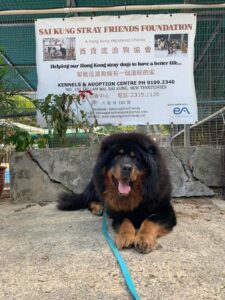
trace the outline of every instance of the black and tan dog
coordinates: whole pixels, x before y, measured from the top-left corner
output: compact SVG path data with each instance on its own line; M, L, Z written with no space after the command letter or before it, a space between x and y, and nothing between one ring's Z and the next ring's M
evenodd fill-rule
M140 252L147 253L154 249L157 238L170 232L176 224L176 217L171 202L171 185L168 171L159 149L154 141L145 135L137 133L122 133L120 134L114 134L105 138L102 143L100 149L93 172L91 180L82 194L62 194L59 200L58 208L62 210L77 210L83 208L89 208L94 214L101 215L104 207L106 208L108 214L113 220L113 226L117 233L115 242L119 249L126 248L133 246Z

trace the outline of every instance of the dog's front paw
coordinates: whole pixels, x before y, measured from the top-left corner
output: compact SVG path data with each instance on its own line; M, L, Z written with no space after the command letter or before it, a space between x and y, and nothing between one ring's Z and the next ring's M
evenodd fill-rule
M116 235L116 237L115 242L118 249L129 248L133 246L134 244L135 239L135 235L133 233L127 232L129 233L120 233Z
M146 254L150 252L155 249L156 241L155 237L148 234L140 233L141 234L137 234L136 239L135 237L134 245L137 251L139 251L141 253Z
M94 201L90 203L90 205L89 210L90 208L91 213L97 216L102 216L103 212L103 207L101 203L99 202Z

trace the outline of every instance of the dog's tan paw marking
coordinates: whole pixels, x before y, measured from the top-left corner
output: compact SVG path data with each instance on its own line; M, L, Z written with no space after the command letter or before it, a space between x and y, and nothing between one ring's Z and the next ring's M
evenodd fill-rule
M101 203L93 201L92 203L91 201L90 207L91 213L97 216L101 216L103 213L103 207Z
M120 233L122 234L117 234L116 237L115 241L117 248L121 250L121 249L126 248L132 247L134 245L135 235L131 233Z
M134 245L135 245L136 250L140 252L141 253L146 254L150 252L155 249L156 241L156 239L152 236L148 234L138 234L135 239Z

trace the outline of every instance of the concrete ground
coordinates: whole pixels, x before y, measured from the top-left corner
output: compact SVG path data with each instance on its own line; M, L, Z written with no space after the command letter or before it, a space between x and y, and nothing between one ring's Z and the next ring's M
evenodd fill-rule
M120 300L131 299L126 287L118 265L105 240L101 231L101 218L91 215L89 211L67 212L58 211L54 203L13 205L1 198L0 201L0 299L19 299L26 300L41 299L68 300L89 299ZM225 299L225 201L213 198L200 198L196 199L181 199L173 201L178 218L178 224L172 233L160 239L158 249L147 255L140 254L133 249L121 251L131 273L141 299L176 300Z

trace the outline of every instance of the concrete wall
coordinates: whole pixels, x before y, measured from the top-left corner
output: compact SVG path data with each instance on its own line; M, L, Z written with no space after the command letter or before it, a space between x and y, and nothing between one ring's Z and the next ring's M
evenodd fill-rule
M13 203L41 202L56 201L60 192L67 191L81 192L87 183L91 176L93 167L98 149L97 145L92 147L37 150L31 150L30 153L14 153L11 158L11 198ZM166 159L168 168L171 174L173 189L173 197L210 196L214 195L213 187L221 187L222 183L221 150L216 148L202 147L192 147L186 148L182 147L162 148L162 152Z

